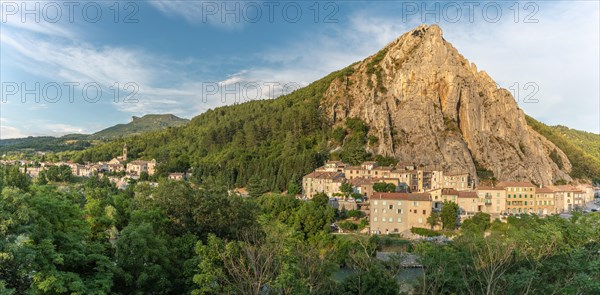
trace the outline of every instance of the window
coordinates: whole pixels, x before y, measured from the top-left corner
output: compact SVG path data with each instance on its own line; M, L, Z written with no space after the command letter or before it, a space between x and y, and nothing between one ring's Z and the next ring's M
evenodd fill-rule
M378 201L375 200L374 203L374 205L378 205Z
M378 220L377 216L376 218L375 216L373 219L374 222L377 222Z
M397 214L402 214L403 213L402 209L397 209Z
M382 212L385 213L386 213L386 209L382 209Z
M376 209L375 207L374 212L377 213L378 211L377 207Z
M382 217L381 221L384 222L386 222L386 218L384 217Z
M389 209L393 209L393 205L389 205Z
M401 223L402 221L400 217L398 217L397 220L398 223Z
M425 215L426 214L426 210L423 210L423 214Z
M382 202L383 205L387 205L387 202L385 201Z
M389 218L389 223L392 223L393 222L393 218Z
M421 219L420 217L418 220L418 223L422 223L423 221L422 217Z
M399 206L401 206L401 201L398 201L397 204Z

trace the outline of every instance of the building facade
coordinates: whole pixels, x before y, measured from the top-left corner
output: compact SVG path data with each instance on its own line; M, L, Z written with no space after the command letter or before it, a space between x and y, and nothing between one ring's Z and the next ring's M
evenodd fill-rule
M370 201L370 232L373 234L379 234L400 233L408 231L413 227L427 227L427 218L431 213L432 207L431 196L426 193L374 193Z

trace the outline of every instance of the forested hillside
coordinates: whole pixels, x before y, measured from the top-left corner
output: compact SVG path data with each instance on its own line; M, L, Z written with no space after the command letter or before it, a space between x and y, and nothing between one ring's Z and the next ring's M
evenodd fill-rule
M572 129L562 126L548 126L540 122L529 116L526 117L528 123L533 129L552 142L566 154L573 167L570 175L575 178L589 178L596 182L600 182L600 135ZM560 166L560 160L558 162L551 152L550 156Z
M288 95L271 100L254 101L238 105L216 108L194 118L188 125L159 132L153 132L118 140L89 149L75 155L74 161L90 161L107 160L119 154L126 141L131 158L155 159L161 164L159 168L161 172L170 171L184 171L190 168L194 168L194 177L200 179L208 175L215 176L230 185L244 186L252 182L269 190L284 190L290 180L299 180L302 176L321 164L328 156L328 139L330 135L330 129L319 109L319 103L325 90L332 80L344 74L341 70L330 75Z

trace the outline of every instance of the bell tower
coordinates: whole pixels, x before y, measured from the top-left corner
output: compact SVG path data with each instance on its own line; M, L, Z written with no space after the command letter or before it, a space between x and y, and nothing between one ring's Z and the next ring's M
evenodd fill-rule
M123 147L123 158L122 156L123 161L127 161L127 147L126 142Z

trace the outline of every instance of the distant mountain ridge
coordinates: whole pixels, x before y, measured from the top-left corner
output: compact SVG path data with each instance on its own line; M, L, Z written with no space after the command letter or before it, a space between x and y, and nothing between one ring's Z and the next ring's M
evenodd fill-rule
M102 130L90 135L90 139L111 139L128 136L141 133L158 130L170 127L175 127L187 124L190 120L181 118L171 114L149 114L142 117L133 116L131 121L126 124L119 124Z
M23 151L64 151L81 150L91 146L93 141L104 140L111 140L130 136L147 132L156 131L172 127L177 127L187 124L190 120L181 118L171 114L149 114L141 117L133 116L129 123L112 126L92 134L70 134L59 137L45 136L32 136L24 138L8 139L0 140L0 152Z

